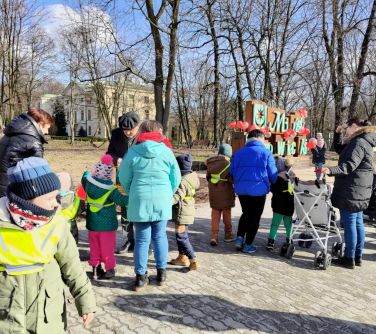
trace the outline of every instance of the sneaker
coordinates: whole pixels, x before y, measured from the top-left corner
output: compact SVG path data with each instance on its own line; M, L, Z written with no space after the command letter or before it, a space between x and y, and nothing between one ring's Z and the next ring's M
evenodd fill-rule
M199 264L197 260L196 259L192 259L190 262L189 268L190 272L192 270L197 270L199 268Z
M110 270L106 270L106 271L102 277L100 278L109 279L114 278L115 276L115 269L108 269Z
M242 251L243 252L249 254L255 253L256 251L256 247L251 244L251 245L244 244Z
M235 234L231 233L225 233L224 242L228 242L226 243L232 242L236 240L236 238Z
M274 240L269 238L268 241L267 246L266 244L266 248L268 251L272 251L274 248L274 242L275 242Z
M235 241L235 246L237 250L242 250L244 241L244 238L240 236L237 236L236 240Z
M169 263L173 265L184 266L189 266L190 262L187 256L185 255L179 254L179 256L175 259L171 260Z

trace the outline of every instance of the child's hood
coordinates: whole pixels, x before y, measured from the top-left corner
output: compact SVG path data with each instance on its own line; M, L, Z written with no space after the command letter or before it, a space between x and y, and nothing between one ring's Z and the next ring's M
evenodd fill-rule
M192 172L192 173L187 174L182 177L182 180L184 180L188 182L191 186L195 188L195 190L199 189L200 185L200 181L197 173L196 172Z
M147 140L147 141L139 143L133 146L132 146L131 150L133 150L143 157L146 158L154 158L161 154L163 149L167 146L163 143L156 142L151 140Z

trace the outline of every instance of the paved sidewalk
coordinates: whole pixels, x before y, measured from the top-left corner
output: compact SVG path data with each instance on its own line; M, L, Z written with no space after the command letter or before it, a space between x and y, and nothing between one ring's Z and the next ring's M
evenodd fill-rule
M95 319L88 330L84 329L73 305L68 305L69 319L69 333L210 333L214 332L233 333L376 333L376 229L371 226L367 226L367 239L363 266L354 270L347 270L333 266L325 271L315 269L313 265L315 247L308 250L297 249L296 255L290 260L280 257L278 252L270 253L264 249L272 215L269 198L266 205L260 230L255 242L258 247L257 254L249 255L234 251L234 245L222 243L213 249L208 243L210 235L210 209L208 205L200 205L197 210L197 219L191 230L190 236L201 264L200 271L189 272L179 267L168 266L168 280L165 287L157 287L155 281L141 293L131 291L134 280L132 255L117 255L118 266L116 279L94 283L98 307ZM81 230L80 252L83 260L88 258L87 231ZM177 255L172 223L168 230L170 246L170 259ZM233 214L235 231L240 212L238 202ZM153 259L150 259L150 273L153 278L156 273ZM282 227L277 244L282 244L284 237ZM87 271L91 270L86 262L82 262Z

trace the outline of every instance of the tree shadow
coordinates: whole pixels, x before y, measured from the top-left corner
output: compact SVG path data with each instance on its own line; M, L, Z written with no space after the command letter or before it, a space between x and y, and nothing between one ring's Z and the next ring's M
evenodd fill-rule
M264 333L366 333L376 333L376 325L360 323L348 320L333 319L328 317L269 310L239 306L219 297L209 295L175 294L133 294L116 297L113 306L127 313L150 318L156 320L170 323L174 325L183 325L199 331L207 331L212 332L232 330L252 330Z

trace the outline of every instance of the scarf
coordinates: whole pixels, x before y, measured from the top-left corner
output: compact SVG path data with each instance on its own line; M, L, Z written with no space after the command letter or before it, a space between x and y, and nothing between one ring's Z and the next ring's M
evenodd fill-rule
M7 197L8 195L9 202L7 206L13 222L18 226L25 230L33 230L46 224L50 222L51 218L55 215L57 209L51 210L47 210L35 205L29 201L23 199L14 194L15 193L8 192Z
M171 142L160 133L158 132L145 132L138 135L136 141L137 143L142 142L146 142L144 141L151 140L157 142L161 142L165 144L168 148L172 149L173 148Z

